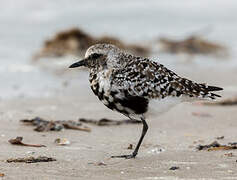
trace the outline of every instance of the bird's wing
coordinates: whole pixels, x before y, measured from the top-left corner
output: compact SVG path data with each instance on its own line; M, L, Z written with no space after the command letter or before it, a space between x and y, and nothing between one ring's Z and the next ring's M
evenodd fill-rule
M173 72L162 65L156 62L150 60L146 58L136 58L135 60L129 61L125 68L121 69L115 69L111 78L112 88L121 90L126 92L130 96L138 96L143 97L149 99L158 98L158 99L167 97L168 96L174 96L179 97L182 95L199 98L209 98L213 99L220 96L210 92L213 91L218 91L223 89L212 86L208 86L204 84L199 84L187 79L182 78Z

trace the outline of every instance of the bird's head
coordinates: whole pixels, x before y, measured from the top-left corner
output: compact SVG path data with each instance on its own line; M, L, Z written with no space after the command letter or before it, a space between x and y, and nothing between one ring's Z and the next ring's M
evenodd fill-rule
M120 49L113 45L109 44L97 44L88 48L85 54L85 58L77 62L72 64L69 68L74 68L82 66L87 67L90 69L94 69L115 68L119 68L123 64L121 61L120 55L124 53L120 50Z

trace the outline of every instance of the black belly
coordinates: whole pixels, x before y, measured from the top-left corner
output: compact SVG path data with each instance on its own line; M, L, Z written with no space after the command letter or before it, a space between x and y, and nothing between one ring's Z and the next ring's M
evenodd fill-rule
M128 115L132 113L133 114L143 114L148 111L148 106L149 100L143 97L137 96L130 96L126 90L122 92L116 91L110 91L109 93L105 93L113 97L111 102L109 101L109 97L105 95L104 91L100 92L99 91L99 86L98 84L92 87L91 85L91 88L94 93L104 104L104 105L113 110L115 110L123 114ZM122 98L118 98L116 95L119 93L121 93L121 97L124 97Z

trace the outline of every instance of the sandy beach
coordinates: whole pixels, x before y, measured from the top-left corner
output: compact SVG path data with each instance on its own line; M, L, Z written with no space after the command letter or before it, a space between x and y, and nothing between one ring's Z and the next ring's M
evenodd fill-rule
M73 69L68 68L73 62L78 61L85 52L88 46L103 39L111 39L125 49L129 48L136 53L145 50L142 56L150 58L164 65L179 75L194 81L224 88L220 93L220 100L237 97L237 47L236 24L237 0L222 1L212 0L186 1L188 0L172 1L152 0L148 2L144 0L136 1L129 0L113 1L102 0L94 1L73 0L69 1L53 1L43 0L39 1L25 0L16 2L1 0L0 33L0 134L0 180L85 180L89 179L102 180L228 180L237 179L237 149L227 150L197 150L198 145L207 145L215 141L222 145L228 145L237 142L237 106L211 106L203 105L199 102L179 104L165 114L147 119L149 130L135 159L111 159L111 155L131 154L139 138L142 128L142 124L128 124L105 126L84 123L82 124L90 128L91 132L68 129L60 131L36 132L33 126L24 124L19 120L40 117L49 121L64 120L72 120L77 122L79 118L98 120L105 118L115 120L123 120L127 118L107 108L98 100L89 87L88 74L85 70ZM56 161L32 163L8 163L7 159L33 157L44 156L57 159ZM44 145L47 147L30 147L10 144L8 140L23 136L23 143ZM54 143L57 138L66 138L70 143L64 146ZM173 47L164 52L160 46L161 39ZM227 53L220 54L215 51L219 48ZM41 56L36 56L38 52Z
M102 179L139 179L150 180L161 179L174 180L185 179L183 180L237 179L236 162L237 150L225 151L200 151L196 150L197 144L209 144L216 140L217 137L224 136L224 139L217 140L220 144L227 144L230 142L236 142L236 106L204 106L196 104L184 103L177 106L167 113L160 116L148 119L149 129L141 148L137 158L128 160L124 159L111 159L110 155L116 155L132 152L126 148L131 144L135 145L141 132L141 124L131 124L115 126L99 126L87 124L91 129L91 132L87 132L72 130L65 130L58 132L39 132L33 131L33 126L26 126L19 122L20 119L31 118L37 116L52 120L76 120L79 118L86 118L93 119L108 118L117 120L126 119L121 115L113 112L100 103L87 86L82 86L78 83L64 93L56 97L40 98L19 98L0 101L0 119L1 123L0 138L1 147L0 150L0 172L6 175L1 179ZM227 76L234 75L234 71L222 72L224 73L213 72L206 81L211 84L215 84L227 88L222 94L223 98L235 95L237 93L229 90L232 83L237 83L237 79L228 80ZM11 158L27 157L30 156L46 156L56 158L56 162L45 162L33 164L19 163L8 163L4 160ZM11 145L8 140L17 136L24 136L24 142L47 145L47 147L36 148ZM198 74L186 72L186 76L200 82L209 71ZM59 146L54 143L55 138L66 138L72 143L67 146ZM200 113L205 113L209 115L202 117L192 115L193 112ZM180 168L176 170L168 170L174 165ZM227 153L234 153L230 158ZM227 75L225 80L221 74Z

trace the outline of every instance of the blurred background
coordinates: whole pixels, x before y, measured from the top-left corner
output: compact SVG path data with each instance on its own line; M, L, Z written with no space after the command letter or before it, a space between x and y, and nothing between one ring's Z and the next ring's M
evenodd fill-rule
M237 0L112 0L0 0L0 7L0 158L0 179L5 175L7 179L68 179L72 180L85 179L151 179L181 180L188 179L236 179L237 175L236 166L236 141L237 69ZM112 155L129 154L134 147L141 132L141 124L129 126L123 115L112 111L104 106L92 92L89 85L88 72L82 68L68 69L70 65L83 57L87 48L96 43L111 43L134 55L148 57L161 63L181 76L200 83L204 82L214 86L223 87L224 91L217 92L223 97L214 102L206 102L182 103L160 117L148 117L149 130L142 145L138 158L134 160L117 160L108 158ZM30 164L14 164L5 162L9 159L31 157L44 156L57 159L57 162ZM47 146L42 148L17 146L11 144L12 140L16 141L15 137L29 144L41 144ZM211 147L215 147L211 150L199 152L201 146ZM65 130L68 128L87 131ZM101 118L105 118L113 121L106 121ZM229 148L234 151L225 151ZM51 130L58 132L45 132Z
M0 99L34 97L44 97L61 95L73 91L71 84L75 84L88 86L87 77L88 73L82 70L69 70L68 66L82 56L89 45L100 42L112 42L134 54L151 57L180 74L188 77L193 76L195 80L201 80L205 81L204 76L209 83L215 77L211 71L220 72L221 77L228 76L225 72L237 72L237 35L237 1L233 0L220 1L216 0L204 0L194 1L186 0L172 1L154 0L150 1L140 0L135 1L131 0L110 1L106 0L89 1L75 0L66 1L62 0L53 1L43 0L39 1L25 0L18 1L10 0L2 0L0 10L0 63L0 80L1 88ZM224 77L231 82L232 73L231 77ZM217 85L226 84L223 81ZM199 75L205 71L205 75Z

